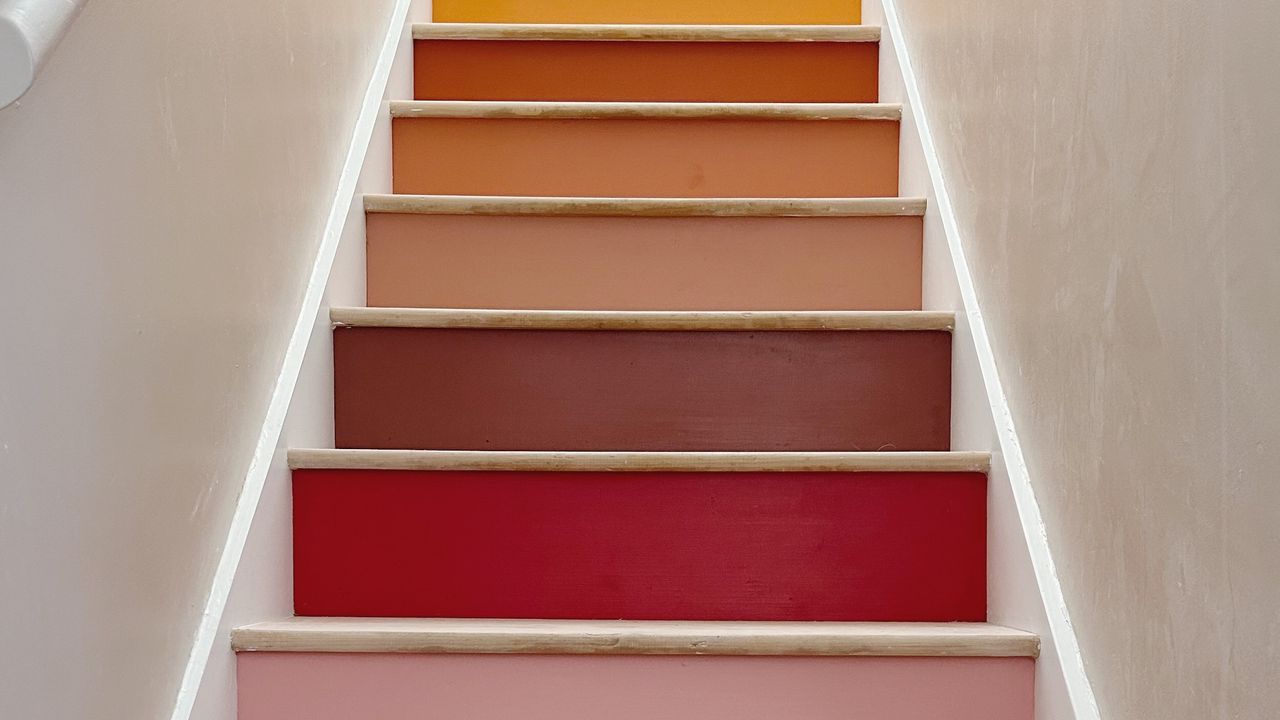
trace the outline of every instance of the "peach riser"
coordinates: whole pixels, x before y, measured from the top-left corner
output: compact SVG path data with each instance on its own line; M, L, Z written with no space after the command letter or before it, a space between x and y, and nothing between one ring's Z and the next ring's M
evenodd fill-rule
M367 216L368 305L384 307L658 310L918 310L921 304L921 217L683 218L428 215L372 213Z

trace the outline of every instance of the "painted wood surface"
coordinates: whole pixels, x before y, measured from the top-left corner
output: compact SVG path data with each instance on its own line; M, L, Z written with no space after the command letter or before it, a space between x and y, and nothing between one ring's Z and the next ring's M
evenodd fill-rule
M889 120L810 120L738 118L596 118L590 119L397 117L393 119L393 186L396 193L431 194L659 197L885 197L898 195L898 122Z
M669 218L441 215L372 213L367 216L367 301L370 306L393 307L661 310L913 310L921 308L922 217L776 218Z
M414 97L420 100L703 101L730 102L876 102L878 80L878 44L823 42L664 42L485 40L416 40L415 47Z
M702 720L849 720L853 718L895 720L1033 720L1034 661L1028 658L805 658L366 655L251 653L238 656L239 720L420 720L424 718L466 718L470 720L558 720L605 717L615 720L698 718Z
M981 621L985 619L985 476L978 473L608 473L297 470L293 471L295 608L299 615L346 616L680 620L919 621Z
M696 42L878 42L882 36L881 27L870 25L718 25L593 23L589 24L537 23L414 23L411 36L416 40L444 39L463 40L538 40Z
M729 3L722 0L434 0L433 19L437 22L533 23L567 23L778 24L858 24L861 20L861 0L735 0Z
M541 310L340 307L330 307L330 319L335 327L560 330L593 330L716 331L749 332L790 330L813 332L838 331L952 331L956 325L954 313L926 311L735 311L629 311L607 310Z
M1039 657L1039 639L1034 633L989 623L750 621L676 621L342 617L292 617L237 627L232 632L232 647L237 652L278 652L467 654L622 655L913 657Z
M392 118L547 119L571 119L588 120L611 119L721 119L788 120L800 121L861 120L900 121L903 107L897 103L775 103L671 102L604 101L578 102L548 101L503 101L411 100L389 102L389 108Z
M476 470L586 472L709 472L987 472L990 466L990 453L969 451L931 452L605 452L413 450L330 449L294 448L287 453L290 469L426 470Z
M870 216L924 216L927 205L926 198L897 197L877 198L661 198L500 196L366 194L363 203L367 213L567 216L625 217L847 217Z
M528 450L949 450L951 335L944 331L652 331L472 330L368 327L339 327L334 330L336 443L343 448Z

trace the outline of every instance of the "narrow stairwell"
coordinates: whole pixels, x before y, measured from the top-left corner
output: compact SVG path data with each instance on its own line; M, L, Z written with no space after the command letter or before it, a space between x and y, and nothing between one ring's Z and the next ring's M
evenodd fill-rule
M951 451L951 314L921 310L923 199L898 197L899 106L877 102L878 31L832 0L767 3L447 0L436 4L436 23L415 26L415 100L393 103L393 194L366 197L367 307L333 309L336 449L293 449L294 616L236 629L240 720L664 718L954 720L1032 720L1037 636L987 623L987 454Z

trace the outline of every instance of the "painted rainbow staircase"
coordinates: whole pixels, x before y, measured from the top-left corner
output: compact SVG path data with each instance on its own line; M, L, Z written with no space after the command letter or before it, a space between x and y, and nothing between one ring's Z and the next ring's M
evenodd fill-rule
M898 106L877 103L877 28L860 26L856 5L837 0L435 0L435 24L415 26L415 100L393 103L394 195L367 197L367 308L333 309L336 449L293 450L295 617L236 629L241 720L666 718L952 720L1032 720L1036 636L986 623L986 454L950 452L951 315L921 311L922 199L898 198Z

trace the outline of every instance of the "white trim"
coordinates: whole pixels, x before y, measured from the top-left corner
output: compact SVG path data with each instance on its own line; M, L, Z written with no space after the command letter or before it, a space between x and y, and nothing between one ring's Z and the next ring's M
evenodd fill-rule
M936 209L941 220L962 303L962 312L972 338L1000 448L993 462L1003 462L1013 495L1052 642L1045 643L1045 650L1054 653L1061 672L1073 717L1079 720L1100 720L1100 714L1071 622L1046 536L1043 521L1009 406L998 372L997 365L963 249L963 240L949 195L910 55L905 43L896 0L880 0L883 11L883 33L893 45L906 95L906 106L912 114L935 197L930 209Z
M409 10L414 0L396 0L371 78L365 92L300 310L290 338L262 427L235 510L178 692L170 720L189 720L231 591L253 520L277 447L314 327L319 317L337 250L353 205L360 177L376 124L386 110L384 96L399 45L406 28Z

